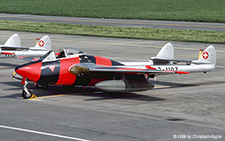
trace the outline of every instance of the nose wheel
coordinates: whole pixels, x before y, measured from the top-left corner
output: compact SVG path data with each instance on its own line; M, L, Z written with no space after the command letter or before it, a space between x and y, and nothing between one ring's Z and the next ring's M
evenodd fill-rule
M22 96L24 99L31 99L36 98L36 95L32 94L31 90L27 87L28 83L27 79L26 81L25 79L25 83L23 87Z
M32 97L32 93L31 93L30 89L26 88L24 88L22 92L22 97L25 99L30 99Z

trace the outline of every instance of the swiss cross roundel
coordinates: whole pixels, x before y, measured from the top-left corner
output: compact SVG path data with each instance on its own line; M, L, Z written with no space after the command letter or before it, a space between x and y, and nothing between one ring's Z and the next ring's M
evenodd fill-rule
M209 55L210 54L206 51L202 53L202 56L205 60L208 59Z
M45 43L44 42L43 40L40 40L38 44L39 44L40 47L43 47Z

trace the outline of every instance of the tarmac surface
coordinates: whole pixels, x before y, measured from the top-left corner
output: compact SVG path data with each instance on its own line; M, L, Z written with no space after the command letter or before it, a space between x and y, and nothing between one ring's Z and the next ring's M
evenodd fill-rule
M169 141L173 140L178 141L184 141L188 140L200 141L225 140L225 56L225 49L223 44L213 44L217 51L217 67L213 72L182 75L176 75L158 76L153 90L125 94L121 93L110 93L102 92L93 88L88 88L84 90L80 87L71 90L57 86L50 86L49 91L34 87L33 82L28 85L39 98L28 100L21 99L22 84L17 80L11 78L13 72L15 67L27 61L13 58L0 58L0 140L3 141L62 141L67 140L86 141L90 140L95 141ZM88 54L103 56L119 61L146 61L151 57L155 56L162 46L169 41L159 41L141 40L110 38L92 37L66 35L48 34L52 41L52 49L57 51L62 47L75 47L86 52ZM172 42L175 48L175 58L191 60L198 58L198 50L206 48L209 44L182 42ZM22 46L34 46L36 38L44 37L44 34L21 32L16 32L20 35L22 42ZM0 44L3 44L15 32L11 31L0 31Z
M42 22L63 23L75 24L94 25L112 26L127 27L138 27L153 28L174 29L180 29L195 30L216 31L225 31L225 24L223 23L215 23L195 22L186 22L170 21L166 21L146 20L134 20L114 19L109 19L91 18L87 18L69 17L49 16L32 15L12 14L8 14L0 13L0 20L14 20L25 21Z

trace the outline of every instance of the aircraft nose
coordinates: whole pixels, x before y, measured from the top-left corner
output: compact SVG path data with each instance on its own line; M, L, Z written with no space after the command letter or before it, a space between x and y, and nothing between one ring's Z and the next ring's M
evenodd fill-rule
M15 72L20 75L24 78L28 78L30 80L34 82L37 82L39 80L41 73L41 67L42 63L40 62L36 63L30 63L19 66L15 68Z

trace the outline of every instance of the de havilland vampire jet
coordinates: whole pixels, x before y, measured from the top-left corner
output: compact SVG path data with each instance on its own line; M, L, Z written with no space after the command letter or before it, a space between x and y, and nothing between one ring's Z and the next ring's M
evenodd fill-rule
M50 49L51 51L51 41L49 37L50 36L45 36L40 39L35 46L36 47L21 47L21 43L20 36L18 34L14 34L6 41L4 45L0 45L0 57L15 57L27 59L24 57L33 57L33 58L37 57L41 57L45 55Z
M56 57L55 53L53 51L49 51L44 57L35 62L28 63L17 67L15 69L16 74L22 76L22 84L24 84L22 95L25 99L32 97L31 91L27 88L28 81L32 81L36 83L46 85L46 84L63 85L72 85L74 86L79 85L88 86L92 86L103 91L118 92L123 92L140 91L152 89L154 86L149 80L157 75L172 74L187 74L197 72L203 72L205 73L214 69L215 69L216 59L216 55L215 48L212 46L207 47L200 55L199 59L190 61L186 60L180 60L174 59L174 50L172 44L168 43L160 50L156 57L152 57L149 62L118 62L107 58L96 56L88 55L81 51L77 50L73 48L64 48L60 50L60 54Z

